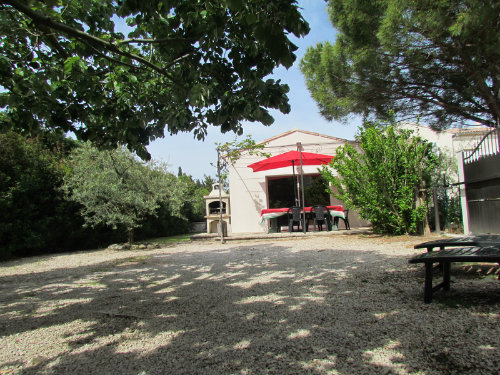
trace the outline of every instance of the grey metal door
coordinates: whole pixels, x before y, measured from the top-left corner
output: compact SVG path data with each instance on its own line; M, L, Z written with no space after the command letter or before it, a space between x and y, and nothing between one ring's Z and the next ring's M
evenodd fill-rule
M465 188L469 217L469 228L472 233L489 233L500 234L500 156L498 144L498 136L496 131L493 131L483 139L475 149L475 150L464 157L464 166Z

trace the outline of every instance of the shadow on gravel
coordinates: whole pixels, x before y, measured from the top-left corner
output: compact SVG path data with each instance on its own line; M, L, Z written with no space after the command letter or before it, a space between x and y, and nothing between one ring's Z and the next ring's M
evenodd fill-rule
M348 250L308 250L294 252L273 242L273 245L233 245L202 253L189 252L129 258L86 267L1 278L0 330L1 334L0 353L3 360L0 371L22 374L311 374L400 374L496 373L500 368L498 352L500 292L497 283L470 284L475 280L462 280L452 285L452 299L464 294L478 303L466 307L443 303L450 295L444 297L436 295L437 303L426 305L422 303L423 273L421 268L407 265L407 256L387 257L375 252ZM38 356L27 358L22 353L29 346L41 347Z

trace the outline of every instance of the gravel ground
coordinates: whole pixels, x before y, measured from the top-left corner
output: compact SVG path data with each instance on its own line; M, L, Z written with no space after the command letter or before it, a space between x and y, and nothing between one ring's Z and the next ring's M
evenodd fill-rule
M370 235L331 235L289 240L259 240L222 244L214 242L188 243L160 249L127 251L101 250L32 258L0 264L0 374L351 374L500 374L500 284L491 274L481 277L462 266L453 267L452 290L446 294L438 292L433 303L423 304L423 265L408 265L407 259L418 252L412 246L429 238L401 237L389 238Z

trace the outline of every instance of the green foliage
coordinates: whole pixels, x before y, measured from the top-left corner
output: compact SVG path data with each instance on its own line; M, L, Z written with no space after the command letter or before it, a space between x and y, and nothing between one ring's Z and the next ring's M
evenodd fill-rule
M368 123L358 135L361 151L349 144L337 149L336 155L330 165L338 174L323 165L321 173L334 188L333 194L348 206L357 209L361 217L371 222L375 232L393 234L414 234L421 231L426 219L427 211L422 190L429 186L431 174L438 164L437 156L432 152L432 145L418 137L413 137L411 131L400 129L392 125L385 128Z
M271 155L262 151L266 146L263 144L258 144L253 140L251 135L247 135L244 139L238 141L237 137L232 141L224 143L216 143L216 149L223 157L225 165L233 164L240 158L243 153L247 153L250 155L254 155L266 157Z
M10 132L0 133L0 260L13 257L33 255L48 251L54 252L67 250L73 238L78 245L76 249L86 242L85 235L81 229L81 221L76 214L77 208L74 204L64 201L58 189L61 183L64 172L64 165L62 161L68 151L73 146L70 141L49 135L43 135L36 139L25 139L17 134Z
M445 229L451 232L463 232L463 228L462 213L460 197L458 192L449 189L441 188L443 187L437 189L437 199L439 216L440 226L441 230ZM431 231L436 229L435 211L433 206L428 211L429 224Z
M148 240L154 237L163 236L184 234L189 232L190 226L190 222L187 217L175 215L171 212L168 202L161 202L159 207L155 213L144 217L140 222L140 226L134 230L133 234L134 238L134 241ZM123 241L123 234L120 240Z
M178 217L180 217L190 222L204 220L205 210L205 203L203 196L208 194L208 190L203 187L198 186L191 176L184 175L177 178L172 189L169 191L169 207L171 212Z
M223 181L225 181L224 185L227 185L227 175L229 166L235 163L241 156L244 152L250 155L255 155L263 157L270 157L270 154L262 151L265 147L265 145L256 143L253 139L251 135L247 135L244 139L238 141L237 137L232 141L224 143L216 143L216 149L218 153L217 171Z
M28 139L9 131L0 134L0 259L66 251L73 251L106 246L111 243L123 241L127 233L125 228L119 227L116 231L104 224L98 224L93 227L83 227L85 222L80 214L82 207L79 203L64 199L62 186L64 178L72 175L74 171L67 159L71 149L75 155L83 151L76 151L76 143L63 137L45 133L34 139ZM199 220L204 214L205 210L203 196L209 192L201 183L194 182L190 177L184 175L178 178L171 174L164 174L163 168L152 168L168 181L168 188L163 190L165 198L153 214L148 214L138 220L139 226L134 232L138 239L185 233L189 230L190 221ZM117 170L127 162L115 156ZM107 197L112 197L110 191L104 189L100 192ZM144 170L146 166L134 160ZM128 169L125 174L133 175ZM88 169L89 175L95 172Z
M300 14L295 0L264 1L260 0L165 0L126 0L110 1L79 0L37 1L3 0L0 6L0 86L0 107L4 109L0 125L33 135L43 128L64 133L71 131L79 138L109 149L123 144L143 158L150 158L145 146L152 140L163 136L165 131L174 134L180 131L191 132L200 140L204 137L209 125L220 127L220 131L242 133L241 121L257 121L269 126L273 121L268 108L288 113L290 109L287 96L288 86L267 77L280 65L289 67L294 63L296 46L287 38L290 33L300 38L308 33L309 27ZM117 20L125 20L130 31L127 36L115 28Z
M495 126L500 120L500 27L500 2L496 0L392 0L370 1L330 0L328 5L331 20L338 33L334 44L326 42L310 48L301 62L301 68L313 97L318 104L321 112L328 119L347 119L349 115L356 114L371 118L390 119L390 110L394 110L401 118L424 117L437 128L447 128L454 122L478 122L488 126Z
M168 200L168 209L175 215L181 215L181 208L185 194L186 184L176 182L175 176L167 173L162 166L151 163L146 164L139 161L129 152L123 149L119 149L112 151L100 151L87 142L73 152L69 163L71 170L64 178L63 190L67 199L79 203L82 207L81 213L86 224L93 227L100 224L116 228L120 227L125 228L130 234L136 228L140 227L141 221L149 215L156 216L162 202Z
M434 153L438 156L439 162L439 168L434 169L431 175L432 185L436 190L440 225L441 229L447 229L453 231L460 231L462 224L462 213L459 189L457 186L453 187L449 186L450 182L458 181L458 170L456 160L452 158L448 152L440 152L442 151L434 148ZM434 207L431 207L428 214L430 229L434 231L436 227L435 212Z
M185 208L185 215L191 222L200 221L204 221L206 213L205 201L204 196L208 195L212 191L212 186L215 182L215 179L210 176L204 175L203 180L195 180L190 176L184 176L188 178L190 186L188 196L186 197Z
M213 177L206 175L204 175L204 179L201 181L197 180L197 186L204 188L208 190L208 192L210 192L212 188L212 186L215 182L215 180Z

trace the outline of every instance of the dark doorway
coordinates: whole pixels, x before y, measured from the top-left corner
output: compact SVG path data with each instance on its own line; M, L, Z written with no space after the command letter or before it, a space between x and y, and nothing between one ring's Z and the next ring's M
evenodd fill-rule
M294 187L293 177L286 177L270 178L268 182L269 208L283 208L295 206Z
M330 205L330 194L326 190L327 183L324 178L320 175L309 175L304 177L304 186L305 204L306 206L323 205L327 206Z
M295 198L293 176L287 177L268 178L269 208L280 208L291 207L295 205ZM325 188L325 181L321 175L304 175L304 184L305 206L321 205L330 205L330 197ZM300 175L295 177L300 179Z

